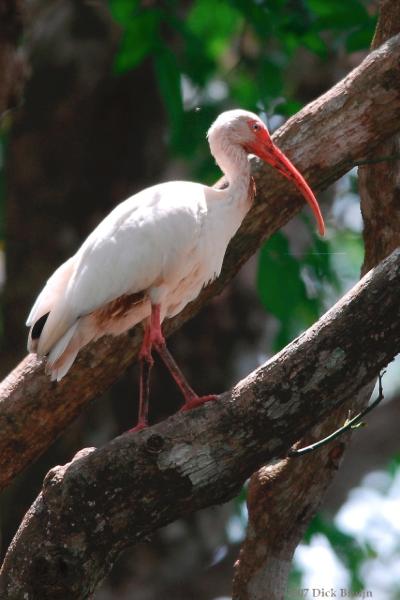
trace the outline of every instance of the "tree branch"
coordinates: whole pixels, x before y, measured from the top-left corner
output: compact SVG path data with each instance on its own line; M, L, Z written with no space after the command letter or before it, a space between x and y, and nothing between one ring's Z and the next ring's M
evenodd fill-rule
M323 189L350 168L355 161L367 157L376 145L400 128L400 66L397 59L400 48L400 36L394 38L370 56L356 69L326 94L306 107L284 125L273 138L306 176L315 189ZM42 363L33 356L29 356L0 384L0 488L5 486L28 464L48 447L89 401L109 387L136 357L140 339L140 331L136 330L116 338L104 338L81 352L77 363L65 379L58 384L51 383L44 373ZM253 166L258 191L255 204L229 248L220 278L205 290L198 299L175 318L166 323L166 333L170 334L200 309L209 298L220 292L263 241L298 212L303 203L288 184L267 168L254 161Z
M365 257L362 272L366 272L391 253L400 243L400 217L398 209L398 189L400 136L394 131L391 136L383 141L376 149L376 154L380 156L387 155L397 156L397 160L366 165L359 168L359 186L361 197L361 209L363 217L364 227L363 235L365 248ZM400 1L381 0L380 15L372 45L373 50L400 30Z
M107 573L121 550L176 518L206 506L225 501L236 494L247 477L262 464L286 453L289 447L311 427L356 393L400 351L400 319L395 319L400 291L400 249L379 266L364 277L360 283L311 328L271 360L251 374L218 400L188 414L181 413L139 434L126 433L100 449L89 448L80 452L71 463L51 470L45 478L42 491L26 516L8 552L2 568L0 590L3 599L28 597L34 600L81 599L88 597Z

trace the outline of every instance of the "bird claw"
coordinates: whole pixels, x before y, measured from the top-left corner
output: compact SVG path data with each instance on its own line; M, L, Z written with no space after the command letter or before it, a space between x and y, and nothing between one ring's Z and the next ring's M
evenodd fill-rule
M180 412L184 412L198 407L210 401L212 401L216 400L218 396L214 394L210 394L212 395L208 395L199 397L197 396L191 399L186 401L184 405L181 407Z
M135 433L142 430L147 428L149 424L141 422L143 423L139 423L133 428L128 430L128 433Z

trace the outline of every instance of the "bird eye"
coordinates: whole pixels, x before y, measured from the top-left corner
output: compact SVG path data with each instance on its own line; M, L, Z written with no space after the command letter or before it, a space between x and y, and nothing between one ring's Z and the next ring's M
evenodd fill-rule
M260 125L256 123L255 122L252 126L253 131L258 131L260 129Z

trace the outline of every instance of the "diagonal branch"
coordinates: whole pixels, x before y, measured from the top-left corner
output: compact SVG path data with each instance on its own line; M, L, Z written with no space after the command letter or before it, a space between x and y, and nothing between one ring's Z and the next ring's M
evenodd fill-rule
M77 599L88 598L109 570L121 550L180 516L233 497L254 469L275 457L283 455L294 441L345 401L352 397L400 351L400 319L395 319L400 291L400 248L369 274L317 323L271 360L251 374L218 400L196 410L190 415L181 413L139 434L126 433L100 449L89 448L80 452L70 464L53 468L45 478L42 492L26 516L9 550L3 565L0 588L2 598Z
M397 36L368 57L362 64L322 97L311 103L285 124L273 138L306 176L314 188L321 190L344 173L358 160L365 158L383 140L400 128L400 65L397 59L400 48L400 36ZM0 384L0 487L4 487L28 464L45 450L91 399L97 396L112 384L136 358L141 333L137 330L113 339L103 339L84 350L69 375L59 384L51 383L44 374L42 364L33 356L29 356ZM267 168L262 168L254 161L254 174L258 191L255 204L239 232L230 245L220 278L205 290L198 299L175 318L166 324L166 334L171 333L200 309L209 298L220 292L263 241L298 212L302 206L302 202L288 185Z

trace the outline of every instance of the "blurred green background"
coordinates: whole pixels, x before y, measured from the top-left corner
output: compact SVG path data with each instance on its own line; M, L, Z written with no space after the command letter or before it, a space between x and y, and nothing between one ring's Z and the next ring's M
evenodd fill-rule
M215 117L225 109L239 107L258 112L273 131L302 106L331 87L366 56L378 17L376 0L273 0L189 1L116 0L92 2L34 0L30 4L23 47L32 69L21 106L2 120L0 146L0 255L2 375L24 355L26 333L23 323L37 292L56 266L72 254L94 225L119 201L146 186L164 180L185 178L212 184L220 175L209 153L205 133ZM356 170L347 174L320 197L329 232L324 240L317 237L307 211L266 242L256 257L247 264L231 286L171 340L173 351L199 393L223 391L304 330L358 280L363 254ZM399 382L393 367L384 380L387 402L374 412L367 431L360 431L318 517L313 520L295 558L288 598L295 598L299 589L319 586L371 591L377 600L400 598L397 574L400 564L400 489L399 446L396 428ZM99 600L123 599L156 600L165 598L203 600L229 598L233 563L246 530L245 489L239 498L225 506L209 509L170 526L123 556L95 598ZM131 426L136 416L137 371L135 366L104 397L96 401L35 466L20 477L1 499L3 553L21 518L39 490L43 476L52 465L68 461L84 445L100 445ZM180 397L161 365L157 365L151 408L152 422L164 418L179 407Z

